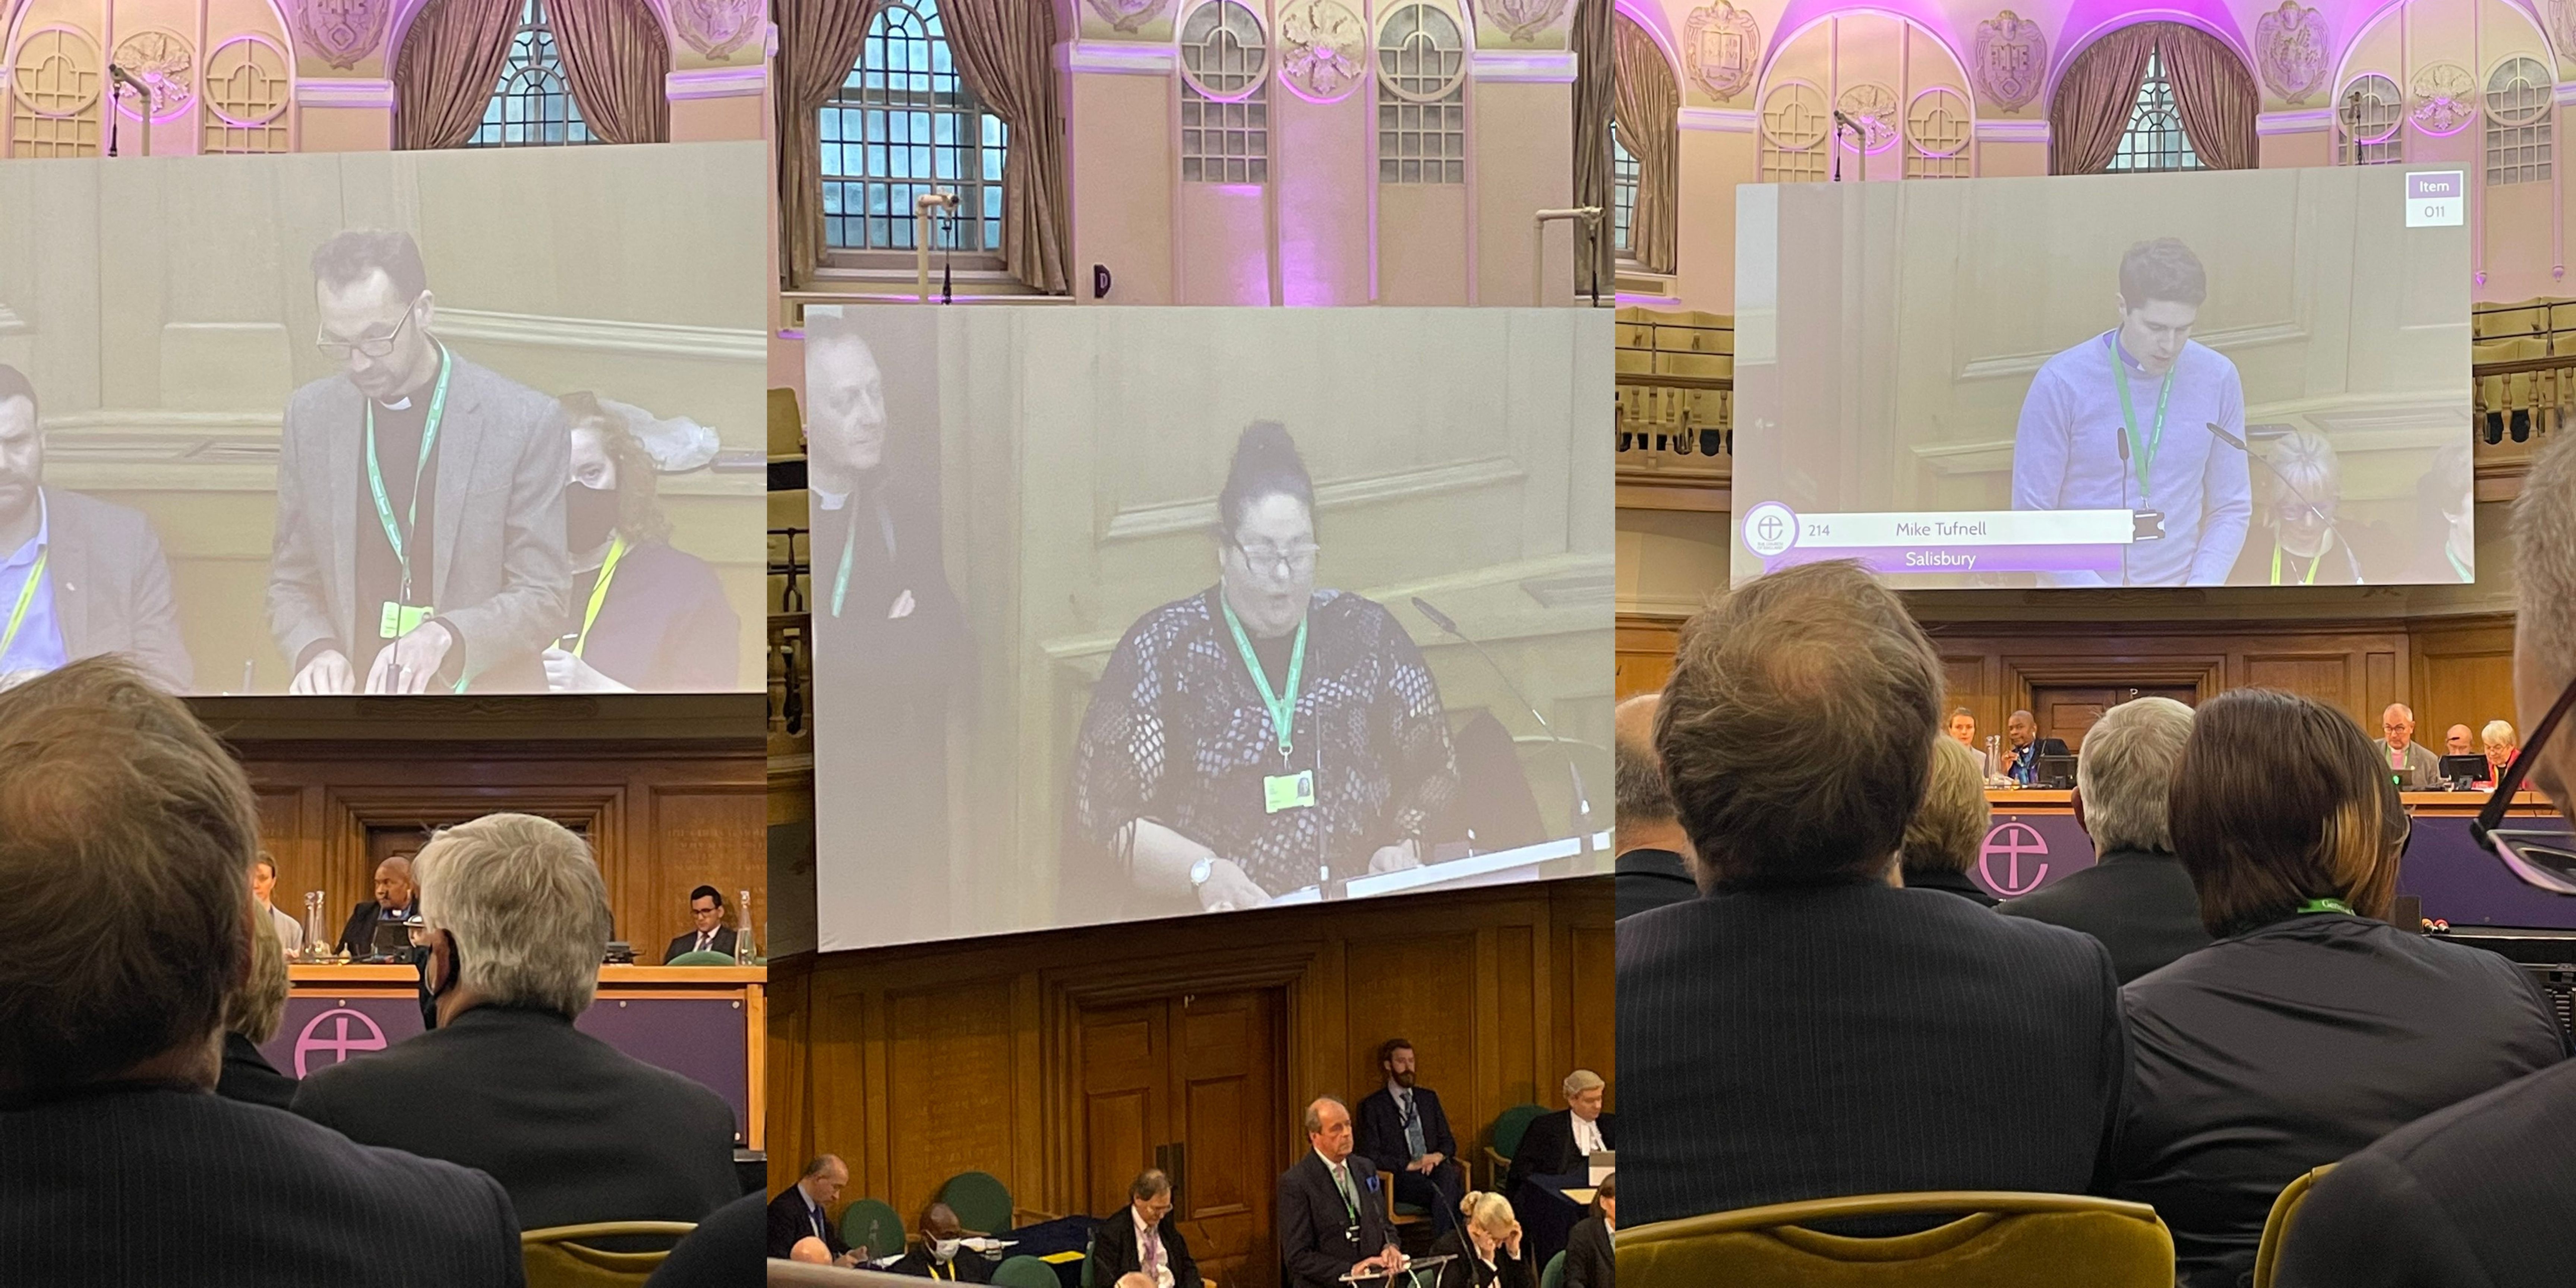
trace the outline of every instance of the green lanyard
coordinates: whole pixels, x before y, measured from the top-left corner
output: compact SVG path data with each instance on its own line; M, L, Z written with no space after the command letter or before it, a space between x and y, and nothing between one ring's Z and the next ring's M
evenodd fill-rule
M2329 898L2310 899L2298 907L2297 913L2301 915L2321 913L2337 913L2354 916L2354 911L2344 900Z
M0 634L0 654L4 656L20 631L36 590L44 575L49 557L49 549L40 547L38 556L27 577L7 623L5 634Z
M836 619L841 616L848 580L850 563L855 551L855 539L857 516L854 509L849 519L849 530L836 578L831 604L831 615ZM855 490L844 505L854 505L856 498Z
M623 534L615 537L588 600L581 630L571 651L576 658L583 656L588 635L600 611L617 567L627 548Z
M1285 758L1291 753L1293 715L1300 687L1307 637L1307 623L1301 618L1293 646L1284 696L1275 694L1254 649L1220 588L1218 592L1221 609L1239 650L1272 720L1280 753Z
M2119 392L2125 432L2130 441L2142 502L2147 496L2151 471L2160 448L2175 371L2170 368L2164 377L2156 409L2152 437L2140 443L2126 368L2118 353L2116 334L2106 342L2106 354L2112 366Z
M443 409L452 367L452 357L442 346L437 380L424 423L412 492L403 525L397 524L384 487L378 457L375 433L374 399L366 400L366 463L373 500L386 537L402 568L401 601L407 606L412 598L412 575L405 534L415 531L419 495L443 416Z
M2313 585L2324 555L2331 544L2331 534L2329 534L2328 546L2319 550L2318 554L2314 557L2306 574L2300 580L2300 585ZM2281 585L2282 551L2276 539L2271 570L2271 585L2277 586Z

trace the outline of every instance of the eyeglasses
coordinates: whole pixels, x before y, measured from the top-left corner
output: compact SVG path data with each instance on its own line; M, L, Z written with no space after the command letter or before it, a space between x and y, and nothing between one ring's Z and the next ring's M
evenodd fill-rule
M2561 894L2576 895L2576 836L2563 829L2503 829L2508 809L2538 755L2576 702L2576 683L2571 683L2536 727L2514 760L2499 777L2492 795L2471 825L2471 835L2481 847L2498 856L2518 879L2531 886Z
M1286 548L1245 546L1239 541L1229 539L1229 543L1242 555L1251 571L1284 577L1312 572L1321 547L1310 543Z
M382 336L368 337L352 342L317 337L316 346L322 353L336 361L346 362L353 352L372 358L380 358L389 354L416 310L416 306L407 308L392 331Z

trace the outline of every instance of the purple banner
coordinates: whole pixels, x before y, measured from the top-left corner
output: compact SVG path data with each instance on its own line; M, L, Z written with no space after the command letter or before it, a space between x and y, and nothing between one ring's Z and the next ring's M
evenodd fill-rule
M735 1113L737 1145L747 1140L748 1073L744 1011L729 998L620 997L603 993L577 1021L578 1028L633 1057L697 1081L723 1098ZM317 1069L378 1052L425 1031L415 997L349 996L299 992L289 998L278 1034L260 1049L273 1066L298 1080Z
M1960 545L1935 543L1916 545L1855 547L1796 547L1764 560L1765 573L1800 564L1851 558L1873 572L1894 573L2059 572L2086 571L2116 576L2121 573L2123 546L2116 544L2002 545Z

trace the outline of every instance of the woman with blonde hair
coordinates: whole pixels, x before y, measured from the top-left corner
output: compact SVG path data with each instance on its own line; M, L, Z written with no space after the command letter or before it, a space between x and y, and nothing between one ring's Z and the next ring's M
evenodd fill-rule
M1523 1255L1523 1232L1511 1204L1501 1195L1488 1192L1471 1192L1461 1200L1462 1225L1436 1240L1429 1255L1455 1258L1441 1266L1436 1288L1532 1288L1536 1279Z

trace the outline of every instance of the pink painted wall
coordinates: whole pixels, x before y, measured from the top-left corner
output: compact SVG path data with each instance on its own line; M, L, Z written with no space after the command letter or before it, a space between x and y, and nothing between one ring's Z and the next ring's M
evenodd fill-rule
M1346 306L1369 303L1369 208L1351 178L1369 174L1371 117L1365 84L1334 103L1313 103L1274 84L1272 110L1282 303L1290 305Z

